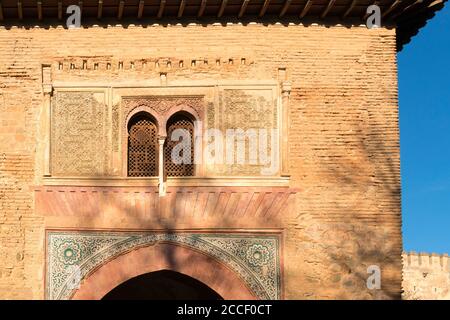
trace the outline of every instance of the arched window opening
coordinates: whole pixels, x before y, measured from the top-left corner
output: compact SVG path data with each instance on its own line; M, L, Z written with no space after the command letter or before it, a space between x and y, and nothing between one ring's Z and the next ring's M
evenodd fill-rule
M167 124L167 136L164 148L164 158L165 172L167 176L195 176L194 153L194 124L190 117L182 113L177 113L170 118ZM184 132L187 136L183 135L179 138L179 133ZM174 153L176 155L173 159L172 154L175 148L177 148ZM178 129L183 129L178 131L173 135L174 131ZM181 159L187 160L180 164ZM187 149L181 146L187 146ZM185 154L185 152L189 152L189 154ZM174 141L171 140L175 137Z
M147 113L143 112L136 115L130 120L128 127L128 176L133 177L153 177L158 176L158 142L157 127L153 118Z

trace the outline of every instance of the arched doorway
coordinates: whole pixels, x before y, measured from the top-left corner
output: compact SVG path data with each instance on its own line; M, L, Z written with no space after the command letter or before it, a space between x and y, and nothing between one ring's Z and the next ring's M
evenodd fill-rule
M139 276L165 270L170 270L194 279L211 289L224 299L245 300L258 298L249 288L239 275L222 263L213 257L190 248L173 243L158 242L152 245L135 249L118 256L104 264L82 280L81 284L72 295L71 299L92 300L101 299L122 284Z
M101 300L191 300L221 300L222 298L218 293L203 283L195 279L184 274L169 270L162 270L144 274L128 280L116 287L104 296Z

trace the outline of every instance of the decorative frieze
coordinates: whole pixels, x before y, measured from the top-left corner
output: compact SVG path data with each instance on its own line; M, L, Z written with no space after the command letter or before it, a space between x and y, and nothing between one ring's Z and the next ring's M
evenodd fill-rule
M197 57L175 58L162 57L156 58L148 58L132 59L128 58L111 60L105 57L91 58L80 57L78 58L66 58L58 60L55 64L54 69L56 73L67 72L89 71L110 72L121 71L126 70L164 72L173 71L171 72L182 71L192 69L198 69L207 68L212 69L227 68L225 69L233 68L235 69L253 65L253 61L247 57Z

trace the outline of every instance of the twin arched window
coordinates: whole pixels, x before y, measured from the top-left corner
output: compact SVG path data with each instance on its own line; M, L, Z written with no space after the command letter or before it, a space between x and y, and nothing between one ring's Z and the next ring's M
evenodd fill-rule
M133 116L130 120L128 126L128 176L133 177L153 177L158 176L159 162L159 153L158 128L155 119L149 114L144 111ZM193 163L194 157L194 125L192 119L183 113L176 113L167 121L167 137L165 140L163 151L164 157L164 171L166 176L195 176L195 167ZM183 129L190 134L190 163L174 163L172 156L172 152L174 148L180 141L172 141L172 133L177 129Z

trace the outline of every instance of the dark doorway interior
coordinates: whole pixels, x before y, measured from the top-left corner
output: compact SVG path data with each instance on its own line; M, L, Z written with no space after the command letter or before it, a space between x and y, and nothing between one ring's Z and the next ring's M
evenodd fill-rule
M209 300L223 300L220 295L203 283L193 278L177 272L166 270L162 270L141 275L131 279L119 285L103 297L103 300L178 300L185 299L194 300L198 299Z

